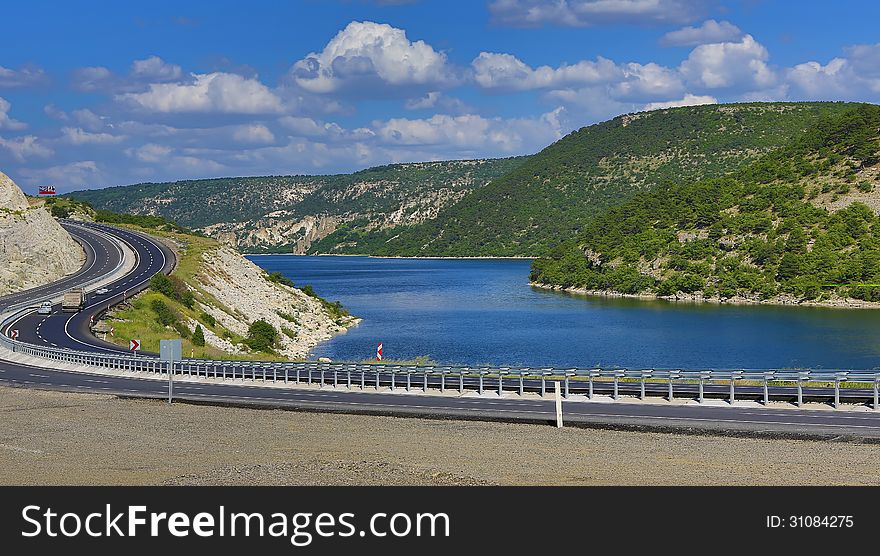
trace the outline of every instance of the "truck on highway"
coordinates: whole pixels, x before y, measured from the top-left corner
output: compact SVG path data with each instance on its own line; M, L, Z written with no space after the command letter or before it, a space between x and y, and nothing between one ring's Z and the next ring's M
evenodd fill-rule
M62 301L62 312L77 312L83 309L85 302L85 292L83 288L75 288L65 292Z

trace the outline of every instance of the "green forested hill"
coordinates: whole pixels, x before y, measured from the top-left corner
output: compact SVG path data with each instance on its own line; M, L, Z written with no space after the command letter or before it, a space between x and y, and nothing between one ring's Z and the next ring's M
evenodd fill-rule
M472 256L476 255L529 256L546 254L563 240L577 234L585 223L605 208L619 203L639 191L648 191L663 184L681 183L728 174L818 125L850 109L853 104L835 103L749 103L675 108L621 116L571 133L483 188L478 188L441 211L437 217L414 226L402 226L365 232L357 227L344 227L312 246L311 251L397 255Z
M629 293L652 292L663 296L681 293L723 298L741 296L766 299L782 295L804 300L837 295L880 301L880 262L880 193L876 189L880 174L880 107L873 105L849 105L843 114L814 123L809 131L729 176L671 183L640 194L592 219L578 236L533 263L532 281L561 287Z
M310 242L323 236L337 226L382 227L397 224L409 224L433 217L445 205L456 201L471 190L481 187L514 168L523 161L524 157L397 164L376 167L349 174L314 176L273 176L207 179L159 183L149 183L73 192L69 196L89 203L96 208L122 213L162 216L188 227L199 229L249 251L290 251L294 244L307 247Z

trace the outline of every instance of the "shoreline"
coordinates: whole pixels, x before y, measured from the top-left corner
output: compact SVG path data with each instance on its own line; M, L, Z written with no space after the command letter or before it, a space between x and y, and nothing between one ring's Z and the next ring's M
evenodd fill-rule
M272 256L314 257L359 257L381 259L402 259L425 260L533 260L538 257L512 256L422 256L385 256L361 254L313 254L313 255L289 253L242 253L242 256L249 257Z
M629 294L608 290L591 290L583 288L565 288L537 282L529 282L529 286L551 291L589 297L619 298L634 299L648 301L664 301L674 303L703 304L708 303L718 305L740 305L789 306L837 309L880 309L880 302L872 302L849 298L841 298L837 297L825 300L801 300L793 296L779 295L769 299L764 299L741 296L737 296L730 298L721 298L717 296L706 298L701 295L680 293L676 295L662 296L652 293Z

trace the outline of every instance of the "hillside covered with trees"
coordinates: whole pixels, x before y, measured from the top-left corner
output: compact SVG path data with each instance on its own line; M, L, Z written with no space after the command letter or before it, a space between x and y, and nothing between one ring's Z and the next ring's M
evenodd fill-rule
M625 115L575 131L537 154L483 188L476 189L456 203L448 205L436 218L414 225L374 230L366 233L361 229L344 227L312 247L311 251L414 256L544 256L563 240L576 235L591 218L639 192L651 190L667 183L680 183L729 174L820 124L851 109L852 103L753 103L673 108Z
M846 297L880 302L880 254L880 193L877 189L880 173L880 107L873 104L846 105L846 110L814 124L787 145L761 156L757 161L729 175L696 180L676 179L650 191L645 191L591 219L575 238L566 242L548 256L534 261L530 280L545 285L578 290L681 297L807 300Z

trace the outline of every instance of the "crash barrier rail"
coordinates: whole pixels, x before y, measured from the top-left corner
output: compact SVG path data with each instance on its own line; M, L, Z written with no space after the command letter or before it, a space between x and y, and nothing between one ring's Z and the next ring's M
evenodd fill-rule
M536 392L543 396L553 389L553 382L559 380L563 397L581 393L591 400L597 392L607 392L615 400L624 392L644 398L648 395L660 395L672 400L678 394L702 402L708 397L727 399L731 404L736 401L738 386L742 397L757 398L766 404L772 399L782 399L802 405L806 396L830 401L835 408L841 404L841 389L845 398L869 402L873 409L880 410L880 370L704 370L593 368L552 368L443 366L318 362L275 362L187 359L171 363L152 356L90 352L32 345L1 336L0 344L15 352L52 361L125 372L167 374L203 378L261 381L274 383L342 386L351 389L411 389L485 393L515 393Z

